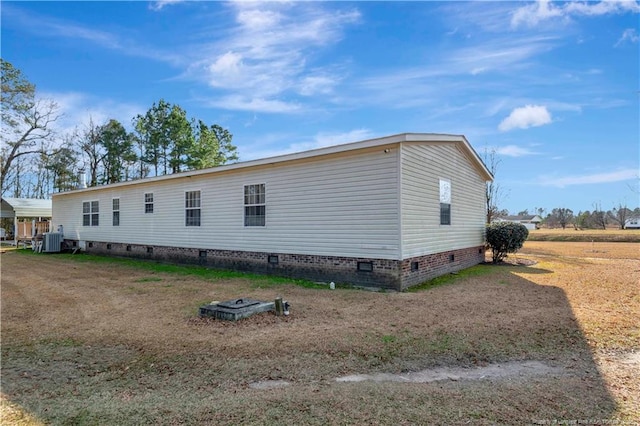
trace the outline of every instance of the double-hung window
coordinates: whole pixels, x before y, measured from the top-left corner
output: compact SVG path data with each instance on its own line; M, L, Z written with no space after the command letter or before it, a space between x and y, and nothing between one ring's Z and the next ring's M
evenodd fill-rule
M265 184L253 184L244 186L244 226L265 226L266 220L266 209Z
M154 197L153 193L145 193L144 196L145 210L145 214L153 213L154 211Z
M99 201L87 201L83 203L83 226L99 226Z
M113 198L112 201L112 226L119 226L120 224L120 199L118 198Z
M200 191L186 191L185 194L185 226L201 226L201 195Z

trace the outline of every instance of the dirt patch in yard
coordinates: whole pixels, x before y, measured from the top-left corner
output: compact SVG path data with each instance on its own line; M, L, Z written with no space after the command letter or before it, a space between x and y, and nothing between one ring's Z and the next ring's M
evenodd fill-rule
M639 267L624 255L601 258L562 257L546 247L528 249L527 242L520 257L537 261L533 266L477 266L479 272L418 293L379 293L347 289L313 289L265 280L156 272L119 262L98 262L82 257L9 252L2 254L2 399L22 415L51 423L99 424L173 424L178 423L267 424L283 420L304 424L384 423L415 424L429 418L435 423L515 424L542 419L631 419L640 417L637 365L633 354L639 347ZM408 377L423 372L490 371L485 368L525 365L534 361L554 370L548 374L510 376L519 380L502 380L498 387L489 380L447 380L418 383L370 382L336 383L335 378L353 375L399 374ZM261 314L235 323L197 318L198 306L211 301L245 297L271 301L280 295L292 303L290 317ZM255 387L256 383L267 383L268 392Z
M399 374L382 373L372 374L362 374L345 376L335 379L339 382L360 382L364 381L383 382L420 383L424 383L435 382L445 380L487 380L520 377L518 378L533 376L551 374L559 375L564 373L564 369L558 367L554 367L538 361L523 361L519 362L510 362L499 364L491 364L486 366L473 368L443 367Z

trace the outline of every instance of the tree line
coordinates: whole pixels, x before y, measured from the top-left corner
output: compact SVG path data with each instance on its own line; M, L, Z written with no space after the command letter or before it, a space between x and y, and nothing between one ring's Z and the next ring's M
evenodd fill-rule
M17 69L10 62L0 59L2 69L1 82L2 123L0 155L0 188L2 196L22 198L48 198L51 193L78 188L81 172L86 174L88 187L211 167L238 161L237 149L232 143L232 133L216 124L210 125L199 119L189 117L183 108L162 99L154 103L147 112L132 118L130 132L118 120L110 119L103 123L90 122L82 128L63 135L54 132L54 124L61 116L58 106L52 101L44 101L37 98L36 87Z
M520 211L517 216L536 214L540 216L543 220L542 224L550 228L559 228L566 229L568 226L576 229L605 229L610 226L614 226L620 229L625 229L629 219L633 217L640 217L640 207L631 210L625 204L619 204L618 206L606 211L603 210L598 203L594 203L594 210L579 211L576 215L570 208L553 208L548 214L544 208L536 208L534 213L529 213L529 210ZM498 216L507 216L508 212L503 211Z
M561 228L566 229L567 225L576 229L605 229L609 226L615 226L621 229L625 229L629 218L640 218L640 208L629 209L625 203L621 203L607 211L602 210L600 203L593 203L593 211L579 211L576 215L571 209L563 207L552 209L548 214L545 208L534 208L531 214L528 209L518 212L517 216L537 215L541 217L543 225L552 228ZM494 180L487 183L485 189L486 213L486 222L488 226L498 218L503 218L510 215L509 211L504 209L501 210L499 206L505 195L499 183ZM499 168L501 161L497 154L496 150L485 149L482 156L483 160L488 171L495 177ZM632 192L639 193L635 188L630 188Z

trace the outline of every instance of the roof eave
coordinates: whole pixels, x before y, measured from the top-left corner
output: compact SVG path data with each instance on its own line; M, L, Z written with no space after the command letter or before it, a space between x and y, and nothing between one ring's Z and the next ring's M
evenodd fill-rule
M462 135L427 133L404 133L394 135L320 148L305 151L224 165L205 169L190 171L123 182L97 187L77 189L53 194L53 196L95 190L99 188L113 188L126 185L143 184L185 177L191 177L240 169L287 162L357 150L405 142L454 142L461 143L485 180L492 181L493 177L466 138Z

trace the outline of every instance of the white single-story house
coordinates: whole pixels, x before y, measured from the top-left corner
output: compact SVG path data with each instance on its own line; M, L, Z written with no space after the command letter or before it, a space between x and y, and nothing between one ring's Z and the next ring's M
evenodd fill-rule
M407 133L268 158L54 194L53 199L53 229L61 229L66 244L93 253L140 257L173 262L188 262L210 266L303 278L401 290L436 276L466 268L484 261L485 185L493 177L464 136Z
M625 229L640 229L640 216L633 216L625 220Z
M30 239L38 233L49 231L49 222L52 216L52 199L12 198L2 198L0 202L0 217L13 219L13 226L12 233L14 240L26 239Z
M499 217L494 220L500 222L511 222L523 224L528 230L533 230L538 229L539 225L542 221L542 218L538 215L516 215L512 216Z

